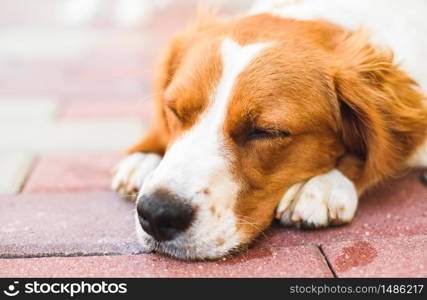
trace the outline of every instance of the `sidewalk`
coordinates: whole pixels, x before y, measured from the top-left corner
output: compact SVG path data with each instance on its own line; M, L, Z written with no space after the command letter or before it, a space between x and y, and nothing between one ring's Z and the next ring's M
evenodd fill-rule
M134 233L133 203L122 199L109 189L111 178L110 170L123 155L119 152L140 138L150 120L150 99L153 62L163 44L173 32L184 27L193 11L192 1L159 1L165 4L155 8L145 8L146 14L137 16L142 22L129 12L119 16L115 13L123 0L88 0L94 7L78 8L80 0L39 0L33 7L25 0L0 0L0 137L0 277L243 277L427 277L427 188L419 180L422 170L415 170L372 191L361 200L360 207L353 224L314 231L283 228L276 225L259 238L248 251L235 257L215 262L183 262L155 254L142 254Z

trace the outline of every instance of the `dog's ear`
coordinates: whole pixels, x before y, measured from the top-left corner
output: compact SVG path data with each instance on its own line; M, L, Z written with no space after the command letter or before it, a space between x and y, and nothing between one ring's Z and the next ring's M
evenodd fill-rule
M164 108L164 94L175 75L188 48L198 36L220 22L220 20L213 9L206 9L199 7L195 20L183 31L175 35L164 50L157 63L154 81L154 115L152 123L143 139L131 147L127 149L126 153L145 152L153 152L163 156L170 141L169 129L166 120Z
M154 90L154 96L152 109L153 115L152 122L144 136L141 140L127 149L126 153L131 154L137 152L151 152L156 153L162 156L165 152L170 139L169 132L165 116L164 105L164 99L163 95L175 73L183 52L184 38L180 36L175 36L171 41L158 61L155 67Z
M187 28L173 37L167 46L163 54L158 62L155 83L156 92L160 93L164 92L169 85L180 64L182 59L188 48L202 33L208 30L214 25L218 25L221 21L214 8L206 8L199 5L194 19Z
M390 176L399 169L415 150L425 137L427 125L427 111L423 105L424 96L417 90L416 82L394 64L392 52L375 48L368 43L369 36L362 31L348 33L338 39L334 55L336 64L332 75L334 88L340 113L340 125L342 140L348 152L358 156L364 163L359 182L361 186L369 186L386 176Z

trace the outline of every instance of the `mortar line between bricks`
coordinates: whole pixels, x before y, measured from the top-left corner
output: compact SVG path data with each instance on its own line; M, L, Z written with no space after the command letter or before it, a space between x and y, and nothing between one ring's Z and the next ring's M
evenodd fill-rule
M319 250L321 254L326 262L328 267L333 275L334 278L338 278L338 276L335 271L324 250L321 244L319 245L317 245L317 247Z
M141 252L130 253L112 252L103 252L81 253L77 252L68 254L64 254L64 253L59 252L57 253L44 253L29 255L8 255L0 254L0 261L3 259L20 259L43 258L51 258L58 257L56 258L77 257L91 257L112 256L132 256L137 255L148 254L149 253Z

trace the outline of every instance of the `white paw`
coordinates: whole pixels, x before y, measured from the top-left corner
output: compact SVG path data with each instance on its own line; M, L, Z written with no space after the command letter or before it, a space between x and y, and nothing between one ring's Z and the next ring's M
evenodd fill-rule
M124 196L134 199L145 178L157 167L161 160L159 155L152 153L134 153L125 158L117 165L113 171L114 177L111 186L112 189L117 191Z
M356 189L353 183L339 171L335 169L327 173L312 178L306 182L294 184L285 194L276 210L276 217L284 225L289 226L291 225L311 227L324 227L330 224L338 224L351 222L357 209L358 197Z

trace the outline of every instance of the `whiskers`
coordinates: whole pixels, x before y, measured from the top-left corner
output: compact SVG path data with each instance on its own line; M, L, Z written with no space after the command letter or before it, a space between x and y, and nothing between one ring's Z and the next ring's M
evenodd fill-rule
M267 236L264 232L262 227L252 221L248 220L249 217L237 217L236 224L241 225L248 225L253 228L258 232L265 237L267 237Z
M136 202L138 196L138 192L134 192L136 193L124 194L120 193L120 197L125 198L123 199L129 200L133 202Z

